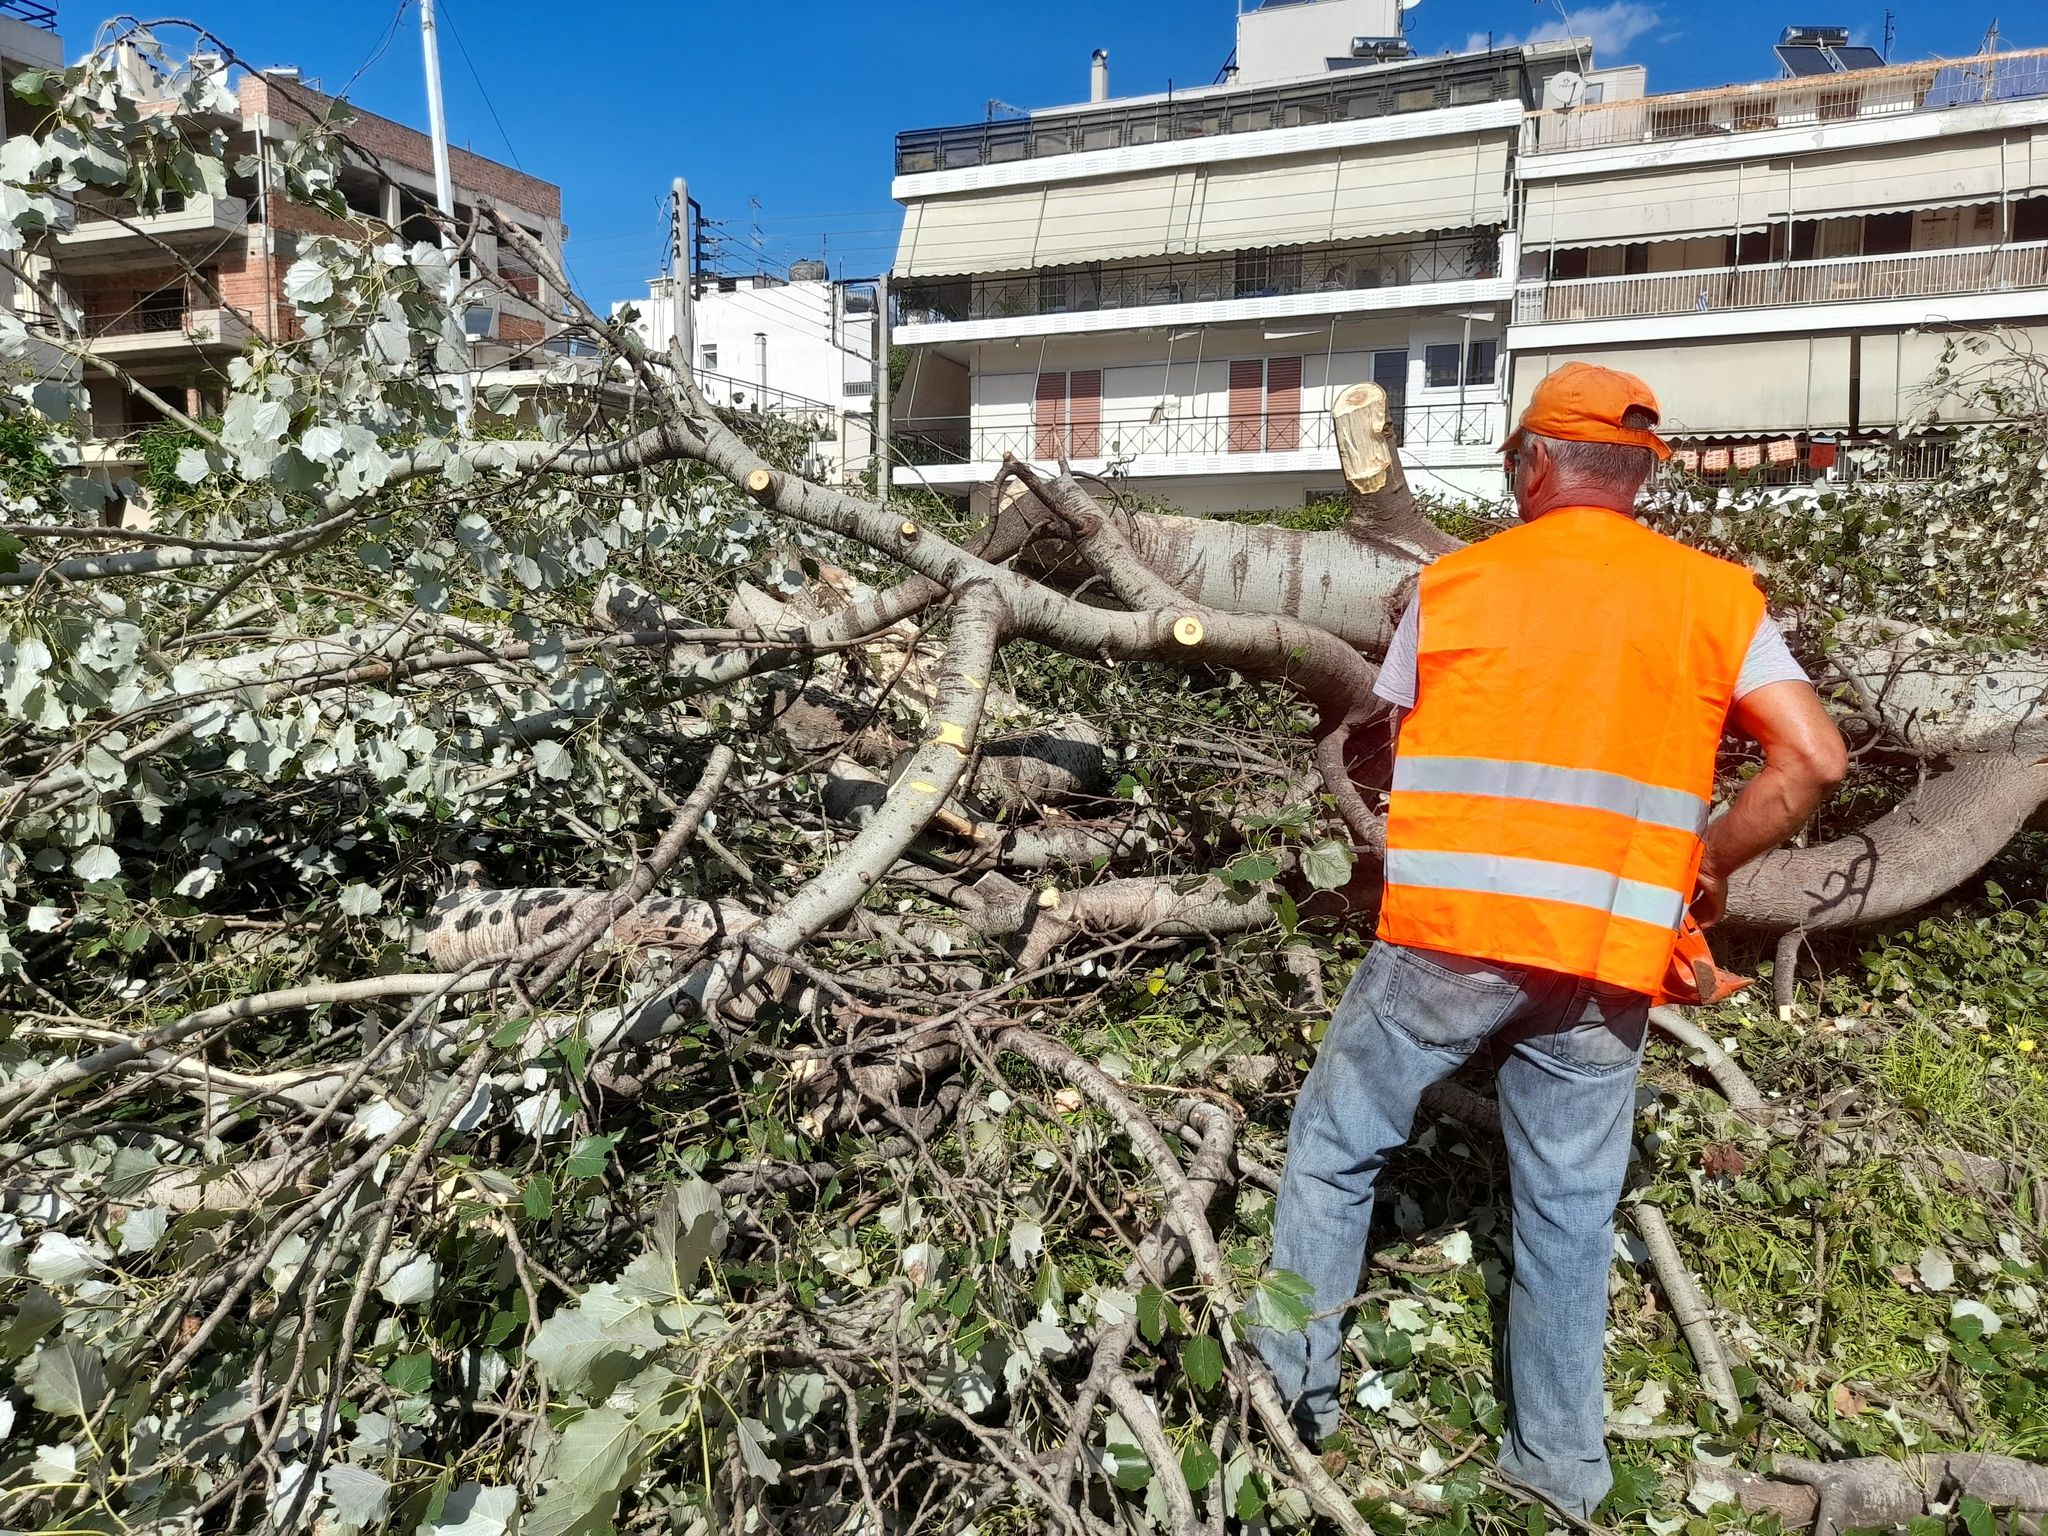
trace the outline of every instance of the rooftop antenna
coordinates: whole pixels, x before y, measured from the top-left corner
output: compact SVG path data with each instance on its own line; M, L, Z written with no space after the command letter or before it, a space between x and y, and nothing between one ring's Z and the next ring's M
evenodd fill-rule
M1882 55L1887 64L1896 38L1896 24L1893 10L1887 9L1884 13L1883 46Z

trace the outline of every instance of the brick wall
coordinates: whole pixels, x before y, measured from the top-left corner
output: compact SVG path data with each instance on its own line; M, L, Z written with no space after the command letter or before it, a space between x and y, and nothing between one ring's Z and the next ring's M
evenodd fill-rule
M451 175L459 190L559 221L561 213L560 187L483 157L450 146ZM332 106L334 99L301 84L251 73L243 75L238 90L245 125L260 115L293 126L313 121ZM432 150L429 136L355 107L344 135L363 150L431 176Z

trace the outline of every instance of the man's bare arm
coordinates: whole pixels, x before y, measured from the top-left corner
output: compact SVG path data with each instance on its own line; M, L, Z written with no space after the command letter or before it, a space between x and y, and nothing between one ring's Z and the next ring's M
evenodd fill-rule
M1725 907L1727 880L1736 870L1795 834L1846 773L1848 760L1842 736L1810 683L1785 680L1758 688L1734 704L1734 723L1763 746L1766 766L1742 788L1727 811L1706 829L1699 881L1703 896L1694 911L1704 925L1719 919Z

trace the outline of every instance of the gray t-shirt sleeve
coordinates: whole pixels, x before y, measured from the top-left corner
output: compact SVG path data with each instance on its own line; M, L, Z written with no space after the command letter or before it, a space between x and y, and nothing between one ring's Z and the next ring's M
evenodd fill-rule
M1734 697L1738 700L1759 688L1776 683L1790 681L1809 682L1808 676L1791 653L1780 628L1767 613L1759 622L1736 683Z
M1379 670L1373 692L1377 697L1398 708L1411 709L1415 706L1418 680L1419 598L1412 598L1397 626Z

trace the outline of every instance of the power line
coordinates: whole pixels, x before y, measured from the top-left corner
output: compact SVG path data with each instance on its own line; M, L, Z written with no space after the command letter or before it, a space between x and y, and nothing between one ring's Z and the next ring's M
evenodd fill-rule
M495 107L489 93L468 54L459 32L447 7L446 0L442 0L442 13L456 42L463 59L516 168L523 172L524 167Z
M335 94L339 96L346 96L349 90L380 60L395 38L413 0L400 0L382 39L371 53Z

